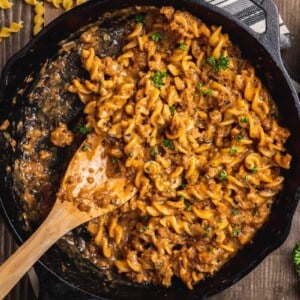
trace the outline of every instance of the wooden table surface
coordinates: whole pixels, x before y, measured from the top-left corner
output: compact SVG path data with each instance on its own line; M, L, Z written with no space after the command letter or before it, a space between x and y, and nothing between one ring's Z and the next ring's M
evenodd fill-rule
M253 271L247 276L236 284L222 293L212 298L214 300L227 300L232 299L255 300L293 300L300 299L300 282L295 273L292 262L292 251L295 244L300 238L300 208L299 206L294 218L290 235L284 245L270 255ZM5 39L0 45L0 72L8 59L11 55L24 46L31 36L31 23L33 12L31 7L25 4L20 0L12 0L14 6L12 10L4 11L0 9L0 26L6 24L10 21L22 19L24 22L24 28L20 34L16 34L13 38ZM300 0L274 0L278 5L281 14L292 34L299 41L300 39ZM14 242L5 227L0 216L0 263L13 252L16 247ZM27 276L22 281L12 292L7 299L20 300L33 300L35 298L29 285ZM58 15L61 11L56 9L52 9L50 5L46 5L46 11L45 15L46 23ZM299 53L298 59L300 62L300 42L298 50L294 48L294 53Z

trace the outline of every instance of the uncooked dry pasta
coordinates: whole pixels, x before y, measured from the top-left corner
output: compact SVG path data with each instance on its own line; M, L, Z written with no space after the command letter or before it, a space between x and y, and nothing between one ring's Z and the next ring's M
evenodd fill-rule
M12 22L7 28L6 26L0 27L0 41L1 43L4 38L7 38L11 36L11 34L19 32L22 27L23 29L23 23L21 22L15 23L17 22Z
M70 10L72 8L73 4L73 0L62 0L62 5L65 10Z
M44 22L44 18L43 16L45 12L44 4L42 1L34 0L23 0L26 4L34 6L35 15L33 18L33 34L36 35L43 28ZM61 7L65 10L70 10L72 7L80 5L88 1L89 0L76 0L75 4L72 0L46 0L50 3L56 8L61 8ZM14 33L19 31L22 27L19 28L18 31L13 31L17 29L16 22L12 22L8 27L3 26L1 29L3 31L1 32L2 36L0 39L0 44L4 37L6 38L10 36L9 32L10 33ZM12 7L13 3L8 0L0 0L0 9L9 9Z
M11 8L13 4L11 4L13 3L7 0L0 0L0 8L3 9L7 9Z
M138 194L122 207L114 212L92 221L88 225L88 230L99 250L102 269L115 269L137 282L160 284L169 287L173 275L180 277L189 288L207 276L212 275L240 249L249 242L268 217L275 196L282 189L283 179L279 169L289 169L291 157L286 151L284 145L290 133L278 124L276 109L269 94L256 74L252 64L241 57L240 52L220 26L209 26L185 11L176 11L171 7L164 7L159 11L137 14L131 24L131 30L127 36L127 41L118 57L98 56L93 47L83 47L81 54L82 63L89 76L86 80L75 79L69 89L71 93L76 93L85 105L84 111L87 116L86 127L103 136L109 157L107 176L112 177L125 177L138 188ZM92 30L88 35L84 33L81 38L91 40Z
M35 15L33 19L34 26L33 29L33 34L35 35L39 33L42 29L44 24L44 16L45 10L44 3L40 1L37 1L34 7Z
M34 6L36 5L38 1L36 0L24 0L26 4L28 4Z

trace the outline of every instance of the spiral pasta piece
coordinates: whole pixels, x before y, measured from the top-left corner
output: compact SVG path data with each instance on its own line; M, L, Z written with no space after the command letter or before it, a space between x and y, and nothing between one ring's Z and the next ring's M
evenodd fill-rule
M0 0L0 8L3 9L8 9L12 7L13 3L7 0Z
M20 22L12 22L8 27L2 26L4 27L0 27L0 42L4 41L2 40L9 37L14 33L16 33L20 31L23 27L23 23L22 21Z
M43 2L39 2L37 1L34 8L35 14L34 18L33 19L34 26L33 29L33 34L36 35L42 30L44 23L44 17L45 9L44 4Z

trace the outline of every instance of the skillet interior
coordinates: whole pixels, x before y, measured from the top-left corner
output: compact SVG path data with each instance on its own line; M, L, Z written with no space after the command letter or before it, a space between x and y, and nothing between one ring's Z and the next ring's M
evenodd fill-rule
M84 25L94 21L104 12L135 4L152 5L172 5L180 9L185 8L207 23L214 24L222 24L225 31L230 33L232 38L241 46L244 56L249 58L261 70L261 74L272 95L282 117L282 125L286 126L292 133L292 137L289 141L288 150L294 157L291 170L285 174L286 178L286 183L283 191L274 205L270 219L254 238L253 243L246 247L212 278L199 283L192 291L188 291L179 281L174 283L170 289L164 289L159 287L121 284L115 285L99 284L99 277L88 270L79 276L75 267L70 265L64 273L60 260L66 265L70 262L55 246L42 258L41 262L59 277L86 292L108 298L133 298L137 299L159 297L175 298L188 297L192 299L216 293L238 280L252 269L271 251L278 247L285 239L289 231L291 219L297 203L295 196L297 187L297 178L300 174L299 147L296 142L299 138L300 121L297 108L298 103L281 68L280 62L275 63L267 52L254 36L249 35L241 25L237 26L235 22L211 9L207 4L200 6L201 1L159 1L138 1L130 0L121 4L115 1L91 2L69 13L64 17L57 20L53 23L38 37L31 42L25 49L9 62L3 74L0 97L4 101L1 105L1 120L7 118L7 114L13 115L15 120L21 119L24 112L21 101L12 109L11 100L16 94L15 86L25 89L24 79L27 75L32 73L34 78L47 57L52 57L57 51L57 42L63 39ZM28 232L24 231L20 216L19 200L13 190L11 179L6 174L5 169L8 161L12 161L14 157L11 151L7 151L0 159L1 169L1 203L3 213L19 242L27 238ZM66 28L65 32L59 29Z

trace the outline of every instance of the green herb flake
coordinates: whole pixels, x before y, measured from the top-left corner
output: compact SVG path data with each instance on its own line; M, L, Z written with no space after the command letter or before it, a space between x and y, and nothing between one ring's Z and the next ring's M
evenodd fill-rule
M187 203L186 206L187 211L192 211L193 207L190 203Z
M227 176L228 176L226 171L224 170L222 170L220 174L220 175L219 179L225 181L223 180L227 180Z
M240 213L236 210L233 210L233 215L236 216Z
M187 45L184 43L180 43L179 46L178 46L180 50L187 50Z
M199 83L198 86L198 93L195 95L200 96L204 95L208 96L212 96L213 91L210 89L204 88L202 83Z
M240 231L237 229L233 229L232 232L233 236L236 237L238 236Z
M146 221L151 217L149 215L145 215L141 217L142 219L142 220Z
M153 148L152 148L150 153L152 157L153 155L154 159L158 154L158 152Z
M250 175L246 175L245 177L244 175L244 180L248 181L250 179Z
M159 262L155 264L155 269L160 269L163 265L163 263L161 262Z
M150 38L151 36L151 38L154 42L158 42L158 41L166 38L159 32L154 32L156 33L151 34Z
M170 150L174 150L175 149L174 145L172 141L167 139L164 139L162 142L162 143L164 147L170 149Z
M115 157L112 158L112 163L115 164L119 161L119 158Z
M209 233L211 229L209 225L207 225L204 227L205 233L205 237L208 237Z
M134 152L130 152L129 155L130 157L134 157Z
M184 195L180 194L182 195L179 196L180 200L184 200L185 199Z
M248 123L248 118L244 116L240 118L240 122L243 123Z
M180 190L186 189L185 188L187 185L186 181L185 183L184 181L179 187Z
M160 88L164 85L166 84L163 82L163 78L165 78L169 76L167 72L158 71L157 70L152 78L151 78L153 82L156 87Z
M84 145L81 149L83 151L88 151L89 150L89 146L88 145Z
M145 17L143 15L139 14L135 16L135 20L137 23L144 24L145 22Z
M176 109L176 107L174 105L169 108L170 110L171 116L174 116Z
M234 147L231 147L230 152L232 154L237 154L238 152L238 148L236 146L232 146Z
M149 225L145 225L147 226L142 226L139 230L140 232L144 232L149 229Z
M229 68L229 62L230 64L229 57L221 55L219 58L220 59L214 59L216 58L212 56L212 57L207 58L207 62L211 65L214 71L218 72L222 69L223 70L225 70Z
M293 253L293 259L296 269L297 274L300 275L300 242L298 242L295 247Z
M78 126L74 128L74 130L75 132L81 134L79 135L85 136L92 131L92 128L88 127L85 125L80 125L82 126Z
M255 209L253 213L254 216L259 216L260 214L258 210L259 209Z
M251 173L256 174L257 172L257 167L255 166L251 169Z
M240 135L236 136L236 141L240 142L243 138L244 140L244 137Z

